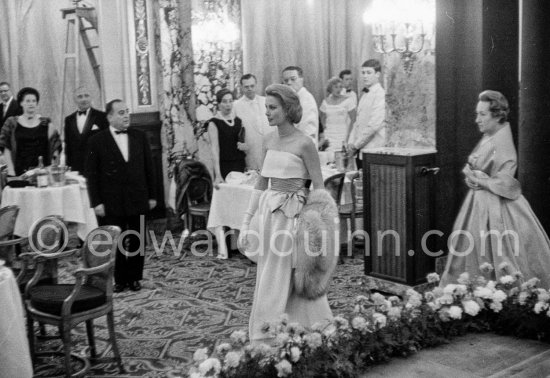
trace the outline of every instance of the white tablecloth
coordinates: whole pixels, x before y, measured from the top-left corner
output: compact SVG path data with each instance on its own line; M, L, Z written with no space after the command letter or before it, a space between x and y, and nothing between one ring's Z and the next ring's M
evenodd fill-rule
M77 233L79 237L84 240L88 233L98 226L94 211L90 206L87 189L78 184L72 184L59 187L35 188L37 187L13 188L9 187L5 188L2 194L2 199L1 206L17 205L20 209L15 226L14 233L19 236L28 236L29 229L36 220L49 215L58 215L62 216L65 222L73 222L77 223Z
M25 327L24 312L21 297L14 275L10 269L0 266L0 378L11 378L15 377L22 378L33 377L33 371Z

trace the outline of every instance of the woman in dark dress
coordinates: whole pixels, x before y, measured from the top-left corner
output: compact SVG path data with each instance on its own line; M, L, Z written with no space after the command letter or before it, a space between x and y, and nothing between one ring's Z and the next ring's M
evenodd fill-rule
M54 128L49 118L40 116L37 112L40 95L36 89L29 87L25 87L18 92L17 100L23 110L23 114L19 116L9 117L5 122L0 132L0 150L4 155L8 168L8 173L12 175L20 175L30 168L38 166L38 160L39 156L43 157L44 165L49 165L53 157L57 157L61 149L61 144L58 132Z
M226 89L221 89L216 95L218 106L218 111L214 117L208 122L208 134L210 139L214 168L214 185L223 182L228 173L232 171L244 172L246 167L245 160L245 152L247 148L246 144L239 141L244 139L239 137L244 131L240 118L234 116L233 109L233 103L234 97L230 90Z

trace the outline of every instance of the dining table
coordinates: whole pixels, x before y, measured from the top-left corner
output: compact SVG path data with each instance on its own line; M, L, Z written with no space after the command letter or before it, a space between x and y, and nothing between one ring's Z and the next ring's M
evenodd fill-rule
M11 269L3 266L3 261L0 260L0 368L0 378L29 378L33 376L33 370L25 324L25 315L20 292L14 275Z
M97 220L94 211L91 207L84 178L80 180L75 180L68 184L60 186L52 186L41 188L30 186L17 188L8 186L3 189L1 203L2 207L13 205L18 206L20 210L14 228L14 234L23 237L27 236L32 224L43 217L51 215L58 215L63 217L64 222L76 224L76 233L81 240L85 240L87 234L98 226Z
M227 246L225 242L226 235L230 235L230 241L232 249L236 248L237 231L241 228L244 216L254 189L253 183L248 180L243 184L237 180L226 180L226 182L218 184L218 188L213 190L212 198L209 216L207 224L207 228L215 237L217 241L217 257L221 259L225 259L229 257ZM352 172L347 172L342 195L342 203L346 203L351 200L350 187L350 181L348 177ZM321 170L324 180L341 172L327 165L323 165ZM341 235L347 235L347 227L346 222L341 222ZM347 236L345 239L340 238L340 240L347 240Z

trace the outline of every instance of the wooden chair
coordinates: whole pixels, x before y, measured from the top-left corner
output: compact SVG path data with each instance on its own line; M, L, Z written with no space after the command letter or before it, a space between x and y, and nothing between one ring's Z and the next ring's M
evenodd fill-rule
M125 373L115 337L113 307L113 276L117 241L121 231L117 226L103 226L94 230L88 235L84 244L80 249L54 252L45 251L34 258L37 265L37 271L27 286L25 293L25 302L27 313L28 329L33 329L33 323L36 321L57 326L62 337L64 348L66 377L84 376L90 367L89 361L84 359L84 368L71 375L71 329L80 323L85 322L92 360L96 360L97 356L93 328L93 319L103 316L107 317L108 332L114 355L114 359L118 366L120 373ZM57 284L36 286L46 262L74 256L80 251L81 267L73 273L75 284ZM29 332L29 345L34 361L35 353L35 340L33 332ZM77 358L82 359L81 357L72 355Z
M20 266L19 271L16 276L17 282L22 293L24 293L26 286L35 274L36 267L34 263L34 259L41 254L50 254L59 252L63 250L67 244L68 240L68 232L62 217L57 215L51 215L42 218L33 223L29 231L29 251L23 253L18 257ZM58 264L57 260L53 259L46 262L39 280L36 284L53 284L57 283L58 273Z
M195 176L190 178L186 194L188 203L187 220L187 226L190 232L194 231L194 217L200 217L204 218L205 227L208 220L209 212L211 203L212 189L212 183L208 178Z
M364 206L362 201L358 201L358 196L356 192L356 182L361 176L358 170L349 176L351 182L350 186L351 198L351 203L342 204L338 206L340 218L344 220L350 219L350 229L352 236L351 245L353 254L355 250L355 237L353 234L356 229L356 218L360 218L363 217L363 210ZM362 198L362 193L360 193L360 197Z
M13 263L16 259L17 255L16 247L24 243L27 239L26 237L20 238L14 238L14 230L19 210L19 206L8 206L0 209L0 259L5 260L8 267L12 267Z

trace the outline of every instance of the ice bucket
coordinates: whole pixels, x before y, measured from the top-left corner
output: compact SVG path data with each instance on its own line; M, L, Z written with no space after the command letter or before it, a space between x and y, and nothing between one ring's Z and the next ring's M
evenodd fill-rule
M64 166L51 166L49 170L50 172L50 185L56 187L60 186L64 186L66 183L65 173L68 167Z

